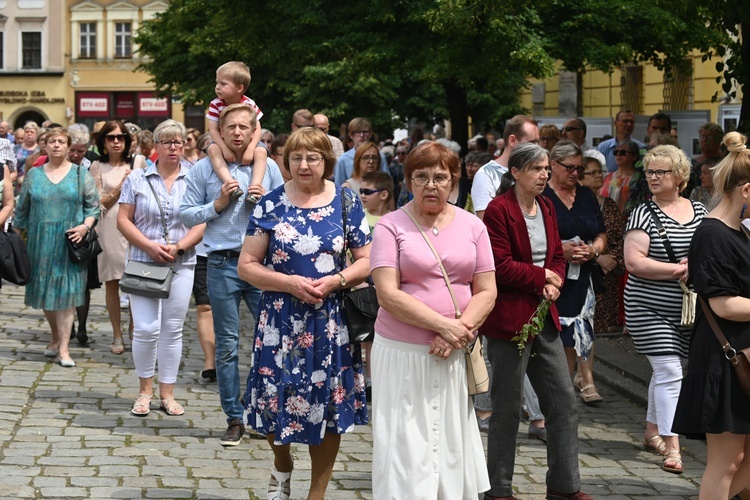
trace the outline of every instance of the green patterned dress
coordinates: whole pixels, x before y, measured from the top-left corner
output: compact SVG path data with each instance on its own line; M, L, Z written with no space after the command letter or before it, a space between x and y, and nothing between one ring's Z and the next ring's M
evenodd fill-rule
M71 262L66 242L66 230L82 223L86 217L99 217L99 197L94 180L86 169L73 164L67 175L57 184L53 183L45 173L43 167L33 168L27 174L19 195L14 224L16 228L28 230L27 247L32 269L32 278L25 291L25 304L34 308L52 311L83 305L87 276L87 264Z

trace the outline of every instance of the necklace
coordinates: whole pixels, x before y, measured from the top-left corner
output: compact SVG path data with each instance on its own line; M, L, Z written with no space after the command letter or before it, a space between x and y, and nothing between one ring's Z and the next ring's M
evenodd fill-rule
M52 168L51 164L48 163L45 167L45 172L53 181L57 181L60 176L68 163L64 163L58 167Z
M435 221L432 226L431 231L433 235L438 236L439 232L439 228L437 227L438 221L439 216L437 217L436 217ZM423 218L423 216L416 210L411 211L417 216L418 220ZM429 226L429 224L421 224L421 222L419 223L424 226Z
M667 213L667 210L671 205L672 209L669 213L670 216L674 215L678 207L679 203L679 197L678 199L672 202L666 204L662 207L663 206L660 206L661 210L665 213Z

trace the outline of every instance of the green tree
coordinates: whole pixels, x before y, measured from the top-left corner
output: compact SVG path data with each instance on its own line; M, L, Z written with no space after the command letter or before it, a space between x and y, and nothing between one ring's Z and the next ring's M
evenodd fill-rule
M293 111L302 107L327 114L333 123L345 122L355 116L368 116L378 130L387 131L397 123L395 117L425 119L451 118L454 139L466 145L468 115L478 122L497 123L519 111L518 94L529 77L548 78L560 60L567 69L579 72L591 67L607 71L625 62L651 60L661 69L684 65L685 55L695 47L710 56L733 45L728 34L729 4L739 5L741 0L622 0L614 4L608 0L536 0L532 3L497 0L352 0L344 5L332 0L290 0L249 4L233 0L173 0L167 11L144 23L135 40L146 59L140 68L150 74L158 90L179 96L187 103L207 103L213 96L214 69L227 60L245 60L254 74L248 94L265 110L264 124L275 131L288 130ZM725 76L744 84L748 73L731 57L726 60ZM732 47L733 57L742 51Z

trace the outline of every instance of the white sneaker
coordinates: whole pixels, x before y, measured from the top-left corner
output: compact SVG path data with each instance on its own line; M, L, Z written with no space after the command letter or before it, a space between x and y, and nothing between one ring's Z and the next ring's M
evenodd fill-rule
M120 308L123 309L128 309L129 307L129 298L128 294L122 294L120 297Z

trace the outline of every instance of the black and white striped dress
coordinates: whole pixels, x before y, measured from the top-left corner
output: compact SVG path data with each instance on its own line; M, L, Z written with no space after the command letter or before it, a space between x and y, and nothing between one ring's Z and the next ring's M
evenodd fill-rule
M642 278L631 273L628 278L624 293L625 303L626 326L637 350L640 354L656 356L677 354L682 357L688 357L691 329L680 325L683 292L677 280L654 280ZM668 216L653 202L645 202L651 203L667 234L677 261L687 256L690 243L696 229L707 214L704 204L693 202L694 218L686 224L681 224ZM626 229L626 233L632 230L644 230L650 238L648 257L660 262L670 262L662 240L653 222L651 212L645 204L641 204L630 215Z

